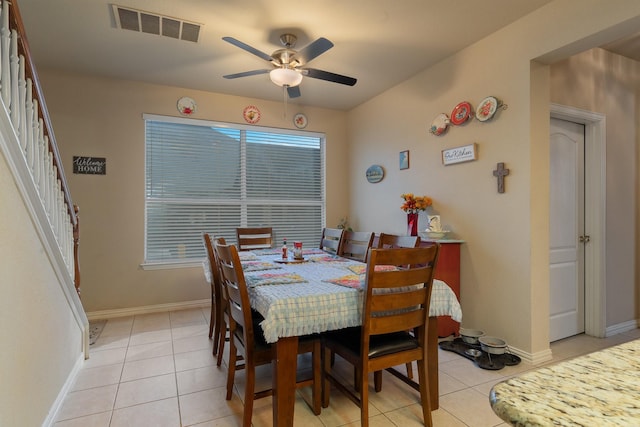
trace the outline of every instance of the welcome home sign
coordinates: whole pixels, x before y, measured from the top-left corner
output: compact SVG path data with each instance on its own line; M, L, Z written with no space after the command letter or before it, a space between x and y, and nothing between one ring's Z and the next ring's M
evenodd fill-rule
M73 159L73 174L85 174L102 175L106 175L106 159L107 158L74 156Z

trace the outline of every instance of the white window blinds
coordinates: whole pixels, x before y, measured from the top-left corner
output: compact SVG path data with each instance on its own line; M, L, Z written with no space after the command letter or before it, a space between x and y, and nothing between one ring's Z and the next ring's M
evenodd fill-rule
M246 226L269 226L273 227L276 246L285 238L290 242L298 239L307 247L317 246L325 217L324 186L324 136L313 133L228 124L197 120L145 115L146 132L145 251L145 263L182 263L201 260L205 255L201 233L205 231L235 244L235 227Z

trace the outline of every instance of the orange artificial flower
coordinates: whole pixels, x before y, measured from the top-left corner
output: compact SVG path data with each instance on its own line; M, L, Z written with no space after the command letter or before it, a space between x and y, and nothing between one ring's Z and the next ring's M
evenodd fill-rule
M406 193L401 195L404 201L404 202L401 206L402 210L408 213L416 213L419 211L424 211L428 207L432 205L432 198L425 196L416 196L412 193Z

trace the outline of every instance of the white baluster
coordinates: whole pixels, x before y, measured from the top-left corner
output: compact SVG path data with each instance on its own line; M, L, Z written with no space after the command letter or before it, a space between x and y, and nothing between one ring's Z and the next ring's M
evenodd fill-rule
M55 198L55 186L54 179L55 181L54 170L53 157L51 153L52 152L48 152L47 173L46 202L45 209L49 218L51 228L53 228L54 223L53 212L53 206Z
M2 27L0 30L0 49L2 53L0 70L1 74L0 79L0 94L7 110L8 111L10 100L10 69L9 65L10 55L10 40L9 17L9 10L10 4L4 1L4 6L2 10Z
M43 204L46 214L49 219L49 223L51 220L50 216L50 212L49 205L50 207L51 181L50 164L51 160L50 157L50 153L47 151L44 155L43 173L43 184L42 188Z
M18 116L19 126L18 135L23 152L26 153L26 123L25 119L26 113L25 111L26 107L26 93L25 60L24 56L20 55L19 58L19 68L18 91Z
M10 104L10 113L11 121L15 130L17 131L19 124L19 119L18 110L19 106L18 93L18 82L19 78L18 75L19 71L18 54L18 47L17 43L18 37L16 30L11 30L11 42L10 71L10 83L11 87Z
M45 165L46 161L46 156L47 150L44 145L43 128L43 120L39 117L37 132L38 130L37 138L38 154L34 172L34 178L37 177L36 182L41 195L42 200L44 200L42 191L43 191Z
M52 227L58 243L60 238L59 232L58 215L59 217L58 205L58 201L59 195L57 190L58 188L58 181L56 178L56 168L57 167L53 166L51 188L52 186L51 203L51 207Z
M39 134L38 109L38 100L34 98L33 103L33 122L32 126L33 128L32 135L34 149L33 162L30 166L34 175L34 181L37 182L35 171L39 162L40 155L39 148Z
M69 215L66 222L66 227L67 245L66 249L67 265L70 273L73 277L74 275L73 271L74 267L73 242L73 227L71 222L71 218ZM65 205L67 209L65 210L68 215L68 205Z
M57 206L56 206L58 214L57 215L58 221L57 226L59 238L59 244L61 252L63 253L65 234L64 221L66 217L64 210L64 199L62 189L61 181L57 179L58 195Z
M30 167L33 165L34 153L33 130L33 125L34 121L33 118L33 81L29 78L27 79L26 94L25 112L26 146L26 155L27 163Z

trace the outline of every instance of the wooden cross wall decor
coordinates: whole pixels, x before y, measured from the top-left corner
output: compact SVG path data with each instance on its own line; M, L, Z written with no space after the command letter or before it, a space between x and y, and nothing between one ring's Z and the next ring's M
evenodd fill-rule
M497 189L498 193L504 193L505 191L504 182L504 178L510 173L509 169L505 169L504 164L504 162L500 162L498 163L497 164L497 169L493 171L493 176L497 177Z

